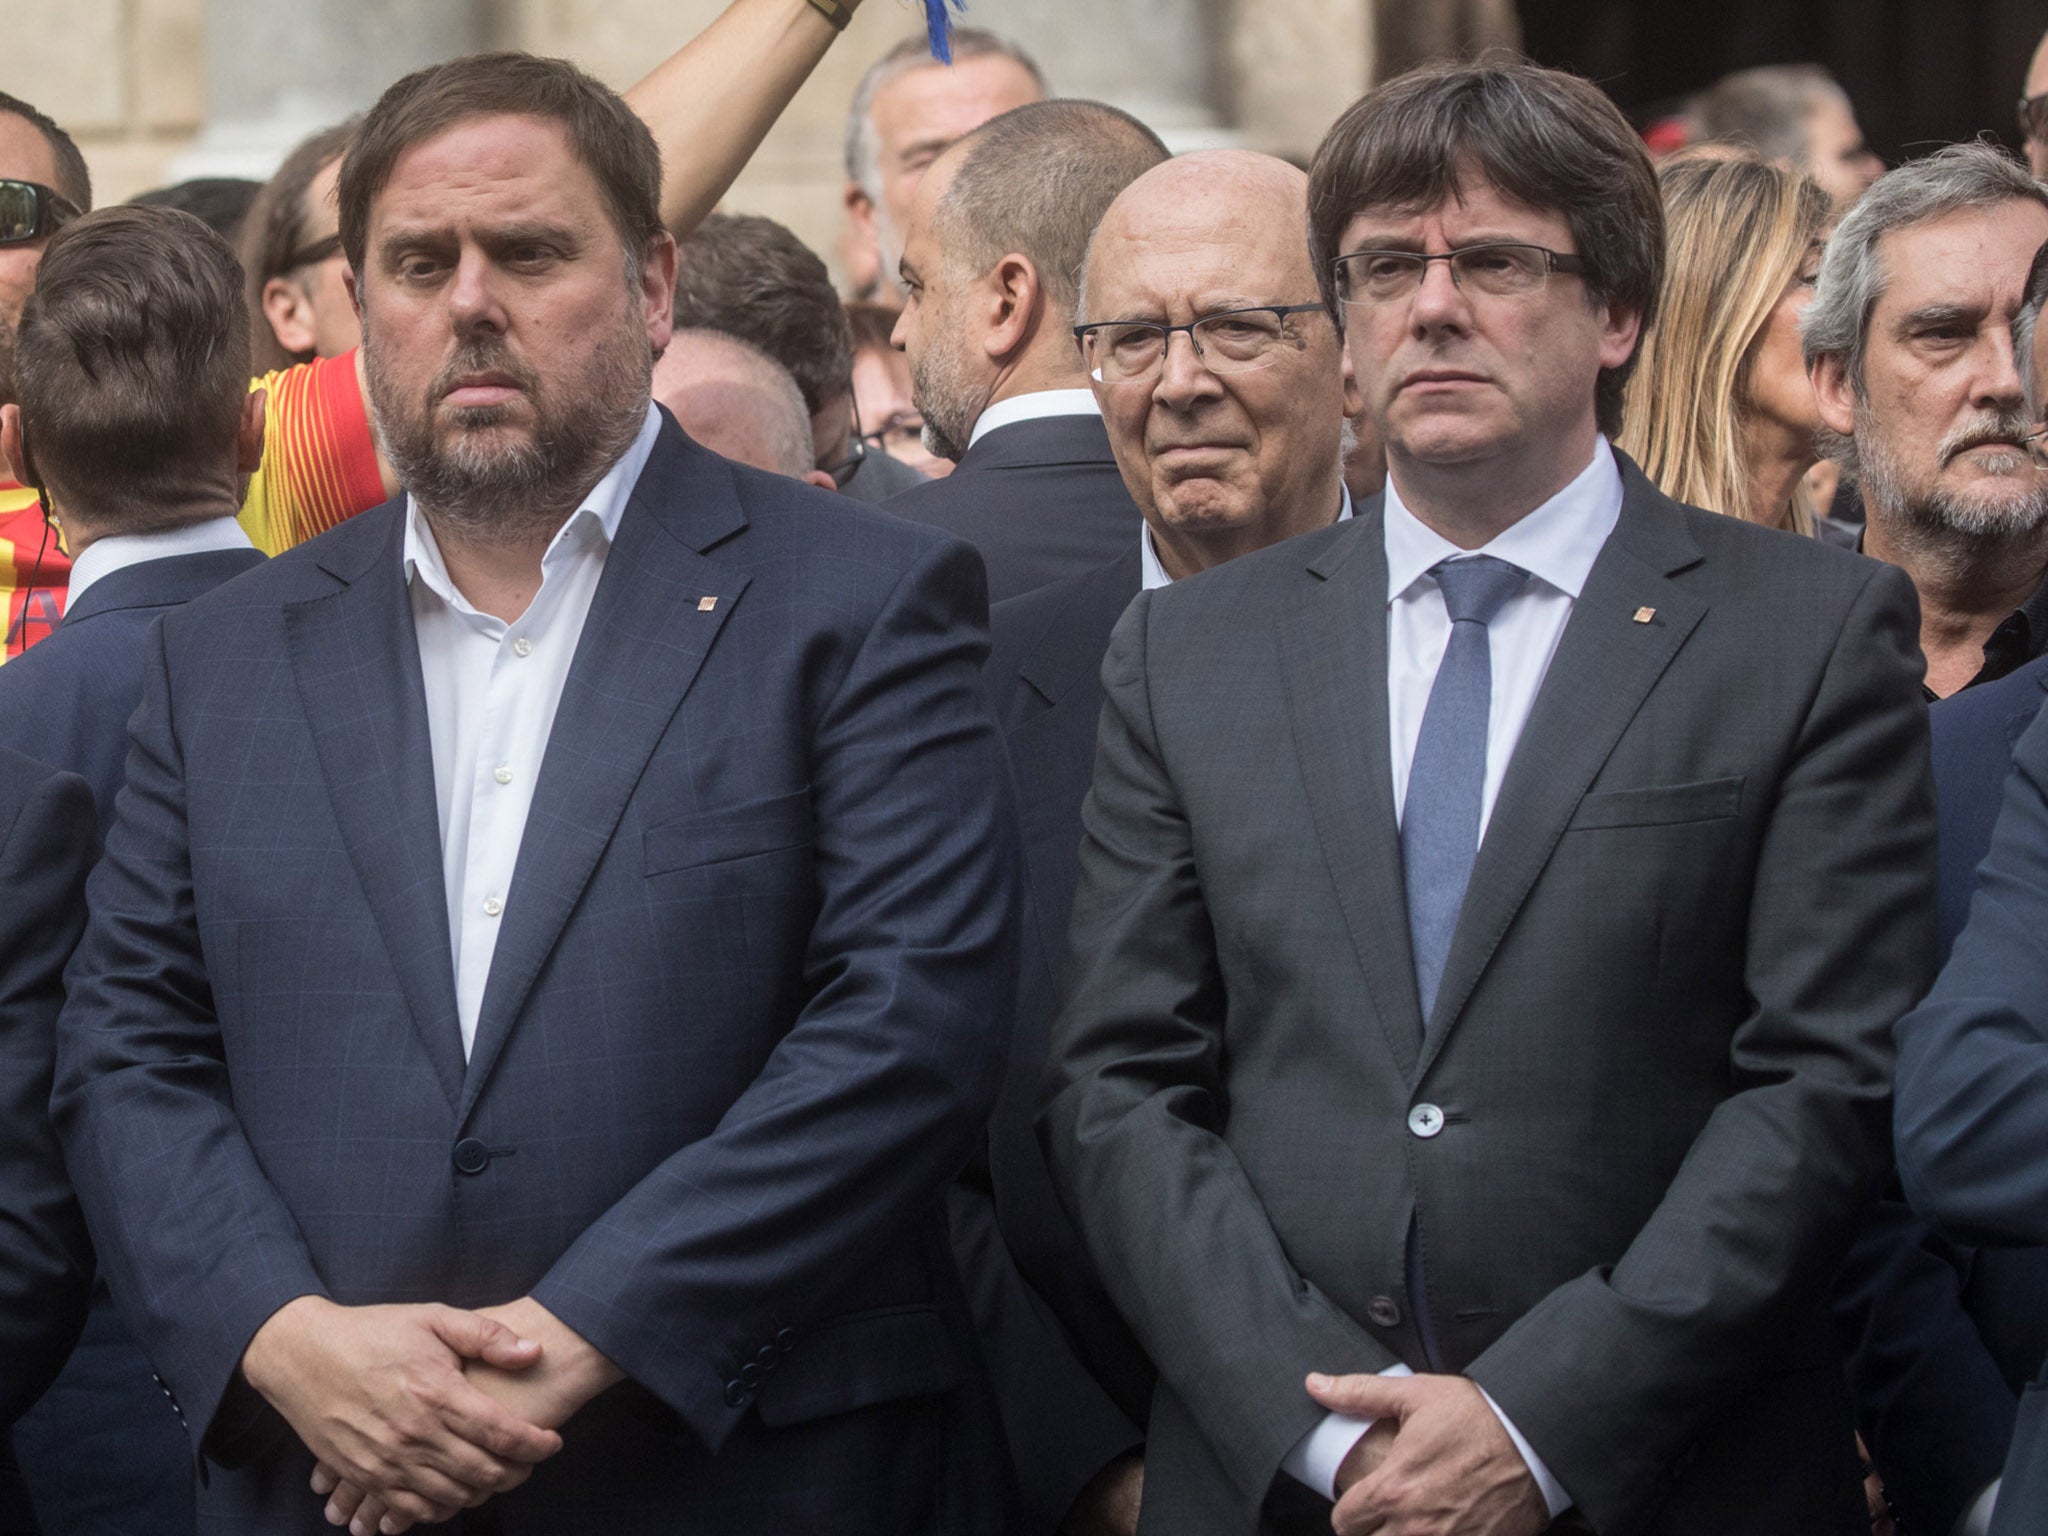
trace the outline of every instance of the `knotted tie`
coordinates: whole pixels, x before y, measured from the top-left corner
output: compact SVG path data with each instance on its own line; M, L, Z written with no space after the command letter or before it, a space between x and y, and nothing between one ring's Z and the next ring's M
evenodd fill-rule
M1491 685L1489 622L1528 579L1527 571L1493 557L1481 555L1444 560L1432 568L1452 623L1450 636L1426 706L1409 777L1400 832L1413 956L1424 1022L1431 1016L1478 846L1486 765Z

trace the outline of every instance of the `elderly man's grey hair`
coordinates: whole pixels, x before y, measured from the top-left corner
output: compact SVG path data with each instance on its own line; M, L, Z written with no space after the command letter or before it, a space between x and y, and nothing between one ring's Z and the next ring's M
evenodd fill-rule
M1984 143L1952 145L1886 173L1852 206L1828 242L1818 276L1816 292L1801 321L1802 350L1809 368L1818 357L1840 358L1853 389L1861 397L1870 318L1889 280L1878 250L1885 234L1968 209L1990 209L2015 200L2032 200L2048 208L2048 190L2011 156Z
M1846 93L1825 69L1808 63L1759 66L1724 77L1695 98L1690 108L1694 142L1747 145L1763 158L1781 160L1801 169L1810 169L1809 121L1815 112L1832 100L1848 105Z
M919 67L941 67L932 56L923 30L895 45L867 70L857 88L848 113L843 147L846 176L878 204L881 198L880 149L873 118L874 99L887 84ZM1022 48L995 34L976 28L955 28L951 38L951 52L956 62L979 57L1008 57L1028 73L1045 96L1052 95L1042 69Z

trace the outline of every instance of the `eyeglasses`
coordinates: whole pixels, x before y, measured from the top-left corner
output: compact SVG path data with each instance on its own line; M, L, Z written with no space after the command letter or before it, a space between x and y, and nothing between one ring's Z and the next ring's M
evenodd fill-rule
M2039 141L2048 140L2048 93L2020 99L2016 108L2018 124L2023 138Z
M2037 468L2048 469L2048 425L2043 425L2021 438L2020 442Z
M847 395L851 428L845 457L830 465L821 466L833 481L835 488L843 490L868 456L870 449L862 431L857 400L849 378L847 385Z
M342 251L342 236L337 232L310 243L292 253L281 266L280 272L287 273L328 260Z
M1100 322L1073 327L1090 374L1108 384L1148 377L1161 370L1173 333L1186 332L1196 355L1212 373L1220 375L1249 372L1270 366L1289 350L1300 352L1307 344L1298 327L1288 324L1291 316L1324 310L1320 302L1280 306L1264 306L1222 311L1183 325L1136 321Z
M1525 243L1486 243L1438 253L1367 249L1340 256L1333 263L1338 294L1347 306L1375 305L1404 300L1419 290L1430 262L1445 261L1456 286L1492 297L1514 297L1542 288L1550 273L1583 274L1586 266L1581 258Z
M877 431L864 433L861 440L873 451L892 453L921 447L924 423L921 415L914 413L892 415Z
M62 225L80 216L82 209L48 186L24 180L0 179L0 245L24 243L52 233Z

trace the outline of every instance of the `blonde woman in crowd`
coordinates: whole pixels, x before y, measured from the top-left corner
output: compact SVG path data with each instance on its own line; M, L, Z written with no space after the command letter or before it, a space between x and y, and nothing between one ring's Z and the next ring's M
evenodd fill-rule
M1855 531L1817 515L1803 479L1818 457L1814 434L1821 424L1799 350L1798 319L1810 297L1831 215L1827 197L1809 177L1740 151L1709 149L1673 157L1659 172L1667 219L1668 251L1659 318L1627 390L1624 428L1617 442L1664 492L1680 501L1769 526L1849 544Z

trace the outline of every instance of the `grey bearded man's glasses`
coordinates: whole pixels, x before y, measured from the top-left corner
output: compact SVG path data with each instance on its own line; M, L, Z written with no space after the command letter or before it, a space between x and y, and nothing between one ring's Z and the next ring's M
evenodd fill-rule
M1288 351L1302 351L1306 340L1291 317L1324 310L1320 303L1236 309L1217 313L1180 326L1134 320L1082 324L1073 328L1090 374L1108 384L1152 377L1160 371L1173 334L1187 333L1197 358L1216 375L1247 372L1270 366Z
M1551 273L1583 274L1585 262L1579 257L1524 243L1487 243L1432 254L1394 250L1362 250L1335 258L1336 292L1346 305L1374 305L1404 300L1419 290L1429 263L1440 261L1447 263L1454 283L1463 291L1507 298L1540 289Z

